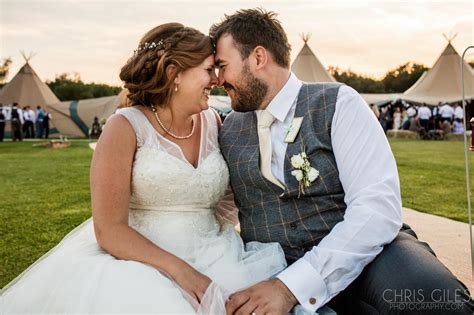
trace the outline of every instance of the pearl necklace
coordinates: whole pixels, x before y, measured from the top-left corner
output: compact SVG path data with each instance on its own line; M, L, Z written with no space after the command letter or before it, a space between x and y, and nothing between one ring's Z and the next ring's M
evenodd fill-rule
M161 120L158 115L156 108L152 105L151 107L154 114L158 123L163 130L169 135L174 138L177 139L181 140L188 139L194 134L195 128L195 124L194 117L192 120L192 129L190 133L188 135L184 136L179 136L171 132L171 125L169 129L166 128Z

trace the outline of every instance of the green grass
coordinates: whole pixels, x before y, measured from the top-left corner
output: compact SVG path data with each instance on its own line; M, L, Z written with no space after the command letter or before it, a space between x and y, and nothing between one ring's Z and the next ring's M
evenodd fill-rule
M13 143L0 143L0 287L4 286L31 264L60 241L68 232L91 216L90 203L89 170L92 153L86 141L74 141L71 147L64 149L51 149L32 147L33 142ZM459 141L425 141L401 139L391 139L390 143L398 164L404 206L466 222L468 217L466 200L463 143ZM470 168L474 173L474 163L470 162ZM474 153L470 153L470 159L474 160Z
M464 222L468 222L465 166L464 153L464 145L462 141L427 141L400 139L390 139L390 144L396 159L400 178L403 206L421 211L438 215ZM471 177L474 172L474 152L469 152L469 166ZM471 180L471 196L473 193ZM472 196L470 201L474 205Z
M0 287L2 287L61 240L68 232L91 216L90 203L89 170L92 153L87 142L73 142L71 147L63 149L52 149L33 147L31 142L15 143L0 143L0 255Z

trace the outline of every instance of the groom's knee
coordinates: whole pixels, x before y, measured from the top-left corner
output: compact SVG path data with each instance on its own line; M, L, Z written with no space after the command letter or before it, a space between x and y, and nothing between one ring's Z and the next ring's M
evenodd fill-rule
M410 233L400 232L396 239L388 246L384 250L363 273L364 279L362 283L372 294L365 295L365 300L383 314L473 314L474 306L468 290L436 257L430 247L425 243L418 241L414 235Z

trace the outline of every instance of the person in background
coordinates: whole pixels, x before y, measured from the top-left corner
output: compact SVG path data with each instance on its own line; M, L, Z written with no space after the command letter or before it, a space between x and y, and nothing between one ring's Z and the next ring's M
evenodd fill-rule
M410 105L407 110L408 117L411 119L413 117L417 116L417 112L418 114L416 107L414 105Z
M383 108L379 118L380 123L383 129L385 134L387 134L388 129L389 129L392 122L392 118L390 112L389 106L387 106Z
M23 129L23 134L25 138L33 138L35 137L34 128L34 121L35 115L34 111L32 111L30 106L27 106L23 108L23 116L24 120Z
M401 126L402 120L402 115L399 107L396 107L393 116L393 125L392 129L395 130L399 130Z
M44 126L43 127L45 113L44 112L40 106L37 106L36 115L36 122L37 138L43 138Z
M445 137L449 134L452 133L452 126L449 120L447 119L442 119L440 123L440 126L442 130Z
M462 121L463 120L456 118L453 123L453 127L452 130L453 134L463 134L464 132L464 127Z
M90 139L97 139L99 138L102 131L102 129L101 125L97 116L95 118L94 116L94 121L90 130Z
M27 110L27 106L24 106L22 110L22 114L24 123L22 126L22 130L24 138L30 138L29 129L28 130L29 115Z
M442 104L440 101L437 106L435 106L432 110L432 114L434 122L434 128L432 129L441 129L440 124L440 118L441 120L440 112L440 108Z
M36 114L34 110L29 106L27 106L27 109L29 118L28 129L29 127L29 132L31 136L31 138L35 138L35 130L34 123L36 120Z
M4 137L4 133L5 127L6 116L4 112L3 104L1 102L0 104L0 142L3 142Z
M426 105L424 102L421 107L419 109L418 113L420 125L428 132L429 130L429 123L431 116L432 116L431 111Z
M50 113L49 112L45 110L44 113L43 123L44 137L46 139L48 139L49 135L49 127L50 129L49 123L51 119L52 118Z
M402 122L401 129L404 130L408 130L410 126L410 119L408 115L407 110L404 108L403 107L402 114Z
M459 103L455 103L454 108L454 117L455 121L457 119L462 122L462 121L464 117L464 111L462 107Z
M12 137L12 141L21 141L23 140L22 127L23 123L24 123L22 110L18 107L18 103L13 103L13 106L11 112L11 125Z
M452 124L453 120L454 113L454 109L447 103L440 108L439 113L441 117L441 122L445 121L449 121L450 125ZM441 126L441 129L445 129L443 123L443 126Z

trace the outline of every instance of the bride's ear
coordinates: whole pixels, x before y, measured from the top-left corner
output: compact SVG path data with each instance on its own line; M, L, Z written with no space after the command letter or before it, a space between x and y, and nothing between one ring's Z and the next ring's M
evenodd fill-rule
M180 72L178 72L178 68L174 65L169 65L166 69L166 73L168 80L172 79L174 76L174 84L179 84L180 82Z

